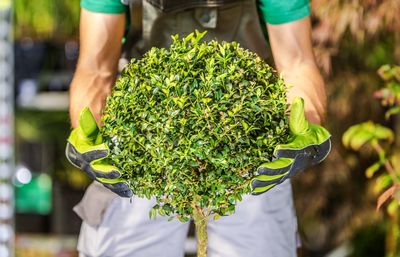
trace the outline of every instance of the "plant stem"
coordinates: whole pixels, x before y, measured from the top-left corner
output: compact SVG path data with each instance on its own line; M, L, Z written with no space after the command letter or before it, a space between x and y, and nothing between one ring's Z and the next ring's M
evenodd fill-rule
M399 252L400 252L398 239L399 237L399 212L397 209L394 213L390 214L389 215L389 220L387 224L386 241L386 249L387 257L395 257L399 256Z
M208 216L204 214L204 211L199 207L195 205L194 204L193 218L195 225L197 237L197 257L206 257L207 255L207 243L208 239L207 230Z
M384 164L385 168L388 172L391 177L394 184L400 184L400 181L397 176L396 172L391 163L388 159L383 156L385 156L385 152L378 142L372 142L372 146L378 154L379 155L381 160L384 159Z

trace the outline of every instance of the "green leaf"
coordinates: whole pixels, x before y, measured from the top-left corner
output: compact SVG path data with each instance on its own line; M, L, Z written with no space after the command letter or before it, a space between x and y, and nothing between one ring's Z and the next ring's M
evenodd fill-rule
M202 102L206 104L208 103L213 99L209 98L204 98L203 97Z
M375 163L369 167L367 169L365 173L366 175L366 177L370 178L379 170L382 165L380 162L377 162Z
M342 138L343 145L346 147L351 148L355 150L359 150L363 145L369 143L373 140L385 140L392 141L394 137L393 132L389 129L385 127L378 124L368 121L351 127L345 132Z
M246 122L247 121L242 120L242 124L243 128L247 131L248 130L249 126Z
M389 204L387 208L387 211L390 216L393 216L397 215L398 210L399 206L398 200L397 199L393 199Z
M376 193L380 193L381 192L389 186L391 185L392 181L391 176L386 173L379 175L376 180L374 184L374 190Z
M397 114L400 113L400 106L395 106L391 108L385 113L385 118L388 119L392 116Z
M374 137L380 140L388 140L386 141L392 142L394 138L394 135L392 130L386 127L382 126L378 124L376 124L375 127L375 129L373 133Z

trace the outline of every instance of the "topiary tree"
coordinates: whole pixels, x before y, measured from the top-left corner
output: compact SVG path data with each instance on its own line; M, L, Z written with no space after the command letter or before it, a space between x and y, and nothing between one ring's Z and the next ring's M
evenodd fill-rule
M107 100L102 119L104 125L101 132L111 151L112 164L124 172L123 177L128 180L133 191L139 197L155 197L157 204L150 212L150 217L155 217L156 213L175 217L184 222L194 219L198 237L198 256L205 256L207 240L206 228L208 217L213 215L215 220L221 215L234 213L236 202L251 190L249 184L254 172L261 163L269 161L277 144L286 143L289 135L286 113L287 108L284 82L271 67L255 54L242 48L235 42L230 43L213 41L202 42L203 33L195 32L182 39L173 35L173 42L169 49L153 48L145 54L141 60L132 59L117 81L111 96Z

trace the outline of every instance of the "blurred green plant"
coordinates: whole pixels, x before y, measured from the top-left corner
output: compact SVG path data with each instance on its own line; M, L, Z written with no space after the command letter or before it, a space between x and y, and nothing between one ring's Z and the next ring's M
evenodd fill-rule
M400 1L396 0L363 1L359 0L352 1L334 0L311 0L311 7L312 11L314 48L319 65L324 72L327 91L329 101L325 125L332 134L333 151L325 162L313 172L303 173L301 179L293 178L296 205L303 245L304 256L322 256L327 254L337 247L350 240L355 231L362 229L368 222L380 222L383 213L375 211L374 204L376 196L363 173L357 171L366 169L375 156L361 152L347 151L341 143L341 138L345 130L354 124L371 119L378 123L383 124L384 120L383 110L378 101L371 101L370 97L379 87L381 81L376 71L381 66L388 63L400 63L400 20L397 16L400 12Z
M400 193L400 158L399 160L400 149L398 145L394 144L395 140L395 135L392 129L370 121L352 126L343 134L342 141L345 147L350 148L356 151L361 151L366 148L372 149L378 156L378 160L369 167L365 172L366 176L371 179L375 174L377 177L374 181L374 186L375 190L379 195L377 203L377 211L387 202L386 209L389 220L387 229L386 246L386 256L391 257L397 257L400 253L400 222L399 215ZM385 86L374 94L380 100L382 105L388 108L385 114L386 120L400 112L399 106L400 102L400 66L394 66L384 65L377 72L385 82Z
M16 148L20 147L21 142L39 143L44 143L51 146L55 152L54 156L63 156L65 149L65 139L68 135L70 128L69 117L67 111L51 111L29 110L20 108L16 110L15 128L16 130ZM90 184L91 180L78 169L72 165L64 158L55 158L52 166L53 170L45 170L62 183L80 191L85 188ZM17 160L19 158L17 149Z
M400 11L400 2L397 0L368 0L364 1L358 0L351 1L335 0L312 0L311 5L315 22L313 30L313 38L316 45L316 53L318 61L323 70L328 73L331 71L331 57L341 53L342 43L351 37L353 46L357 45L362 46L376 41L370 39L376 39L379 34L389 32L389 35L394 38L396 49L389 53L398 60L400 57L400 19L397 18ZM369 48L368 51L376 51L379 56L385 58L386 48L377 48L373 49ZM368 62L368 56L363 56L367 60ZM388 63L386 59L384 63Z
M14 0L13 2L15 27L14 25L14 35L16 40L28 37L41 40L50 38L63 40L76 37L77 33L79 18L79 13L80 9L79 0L59 0L55 1L51 0L37 0L33 1L27 0Z
M389 108L385 115L385 118L388 119L393 115L400 113L400 105L399 107L400 99L400 66L392 66L386 65L381 67L378 71L378 73L382 79L386 82L385 88L378 91L374 94L377 98L381 99L381 104L384 106Z

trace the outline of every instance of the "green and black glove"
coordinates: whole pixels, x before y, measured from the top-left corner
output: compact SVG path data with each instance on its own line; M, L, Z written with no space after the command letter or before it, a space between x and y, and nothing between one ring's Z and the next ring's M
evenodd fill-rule
M77 128L73 129L67 141L66 152L66 157L72 164L86 173L93 179L99 182L112 191L122 197L132 197L133 193L128 184L125 180L121 178L121 172L116 167L109 164L107 160L110 151L107 145L103 141L94 117L88 108L84 108L80 113L79 124Z
M274 155L277 158L270 162L262 164L257 171L257 176L251 181L252 191L253 195L261 194L265 192L289 178L308 168L320 163L327 157L331 149L331 134L324 128L315 124L311 124L306 120L304 112L304 102L302 98L297 98L292 101L289 125L291 134L289 143L280 145L275 148Z

